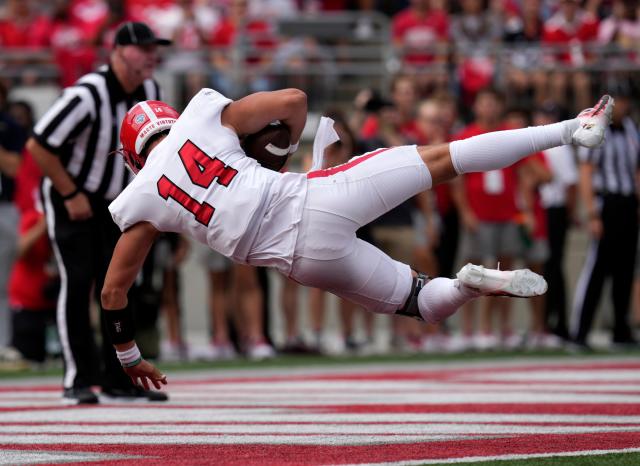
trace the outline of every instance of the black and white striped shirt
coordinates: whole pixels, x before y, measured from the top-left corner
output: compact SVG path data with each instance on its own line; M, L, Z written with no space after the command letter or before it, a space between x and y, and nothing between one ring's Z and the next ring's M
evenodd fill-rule
M620 126L611 126L607 129L605 142L601 147L594 149L580 148L579 157L582 162L587 162L594 165L593 180L593 190L602 194L618 194L627 196L634 195L636 191L636 173L640 166L640 134L636 125L631 118L626 117Z
M73 85L65 89L62 95L38 122L34 129L34 137L42 146L59 156L63 165L78 187L89 193L95 193L106 200L113 200L130 181L130 173L125 168L122 157L108 154L120 147L119 138L120 125L128 109L141 100L160 100L158 84L154 80L148 79L131 94L126 94L109 65L104 65L96 71L83 76Z

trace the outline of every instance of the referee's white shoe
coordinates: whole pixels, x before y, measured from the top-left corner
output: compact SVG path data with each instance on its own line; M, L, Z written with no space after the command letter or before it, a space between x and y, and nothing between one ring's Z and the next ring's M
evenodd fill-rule
M603 95L594 108L585 109L578 114L579 126L574 132L572 136L572 142L577 145L589 148L594 148L599 146L603 143L606 128L610 125L614 103L614 99L608 95Z
M540 275L535 273L528 269L522 269L510 271L504 271L493 269L488 269L480 265L475 265L468 263L457 273L457 277L460 283L487 296L499 296L520 297L524 298L538 296L544 294L547 290L547 281Z

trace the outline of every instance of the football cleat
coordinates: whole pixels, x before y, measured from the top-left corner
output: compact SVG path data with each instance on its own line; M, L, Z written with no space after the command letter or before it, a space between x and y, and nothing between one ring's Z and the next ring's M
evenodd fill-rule
M457 273L457 277L460 283L479 292L483 295L488 296L530 297L542 295L547 291L547 282L543 277L527 269L522 269L511 271L504 271L492 269L488 269L480 265L475 265L468 263Z
M72 388L65 388L63 394L62 403L66 405L95 404L99 402L98 396L88 387L74 387Z
M599 146L603 143L606 128L610 125L614 103L614 99L608 95L604 95L599 101L594 108L585 109L578 114L579 126L574 132L572 136L572 142L577 145L589 148L594 148Z

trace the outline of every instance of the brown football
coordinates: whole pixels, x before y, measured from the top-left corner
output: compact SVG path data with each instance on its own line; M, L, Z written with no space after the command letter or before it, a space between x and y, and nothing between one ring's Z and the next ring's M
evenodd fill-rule
M283 124L278 123L269 125L257 132L244 137L241 143L242 148L248 156L257 160L260 165L271 170L278 171L285 165L289 156L290 134L289 128Z

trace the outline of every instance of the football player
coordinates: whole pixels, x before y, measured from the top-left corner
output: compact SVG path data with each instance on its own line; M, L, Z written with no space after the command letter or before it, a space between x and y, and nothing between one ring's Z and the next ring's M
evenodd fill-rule
M290 153L297 147L306 119L306 94L295 89L256 93L234 102L211 89L203 89L191 100L181 116L164 102L148 101L137 104L127 114L121 126L122 155L137 176L109 207L113 218L123 232L112 258L101 295L101 299L117 356L134 383L160 388L167 378L149 362L143 359L135 343L132 316L126 311L127 293L159 231L173 231L188 235L237 262L272 267L303 285L324 289L378 313L408 315L434 324L452 315L463 303L483 295L529 297L543 294L548 287L544 278L528 270L501 271L468 264L459 271L456 279L427 277L354 236L357 229L414 195L463 173L493 170L513 164L529 154L565 144L593 147L601 144L612 113L613 99L605 95L593 109L585 110L574 119L548 125L490 133L455 142L428 146L404 146L379 149L351 159L340 166L303 173L281 173L263 168L240 148L240 137L257 132L276 119L289 127L291 139Z

